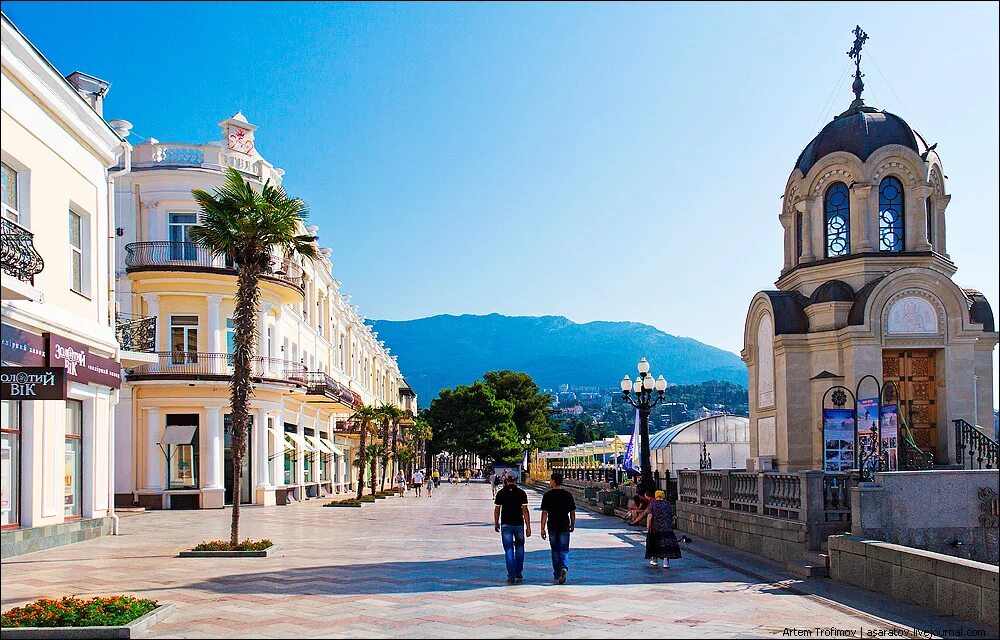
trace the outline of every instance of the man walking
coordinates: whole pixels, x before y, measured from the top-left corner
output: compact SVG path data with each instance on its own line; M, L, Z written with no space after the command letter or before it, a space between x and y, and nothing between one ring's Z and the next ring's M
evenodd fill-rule
M416 496L420 498L423 485L424 477L423 471L421 469L417 469L412 475L411 482L414 486L416 492Z
M528 501L526 493L516 485L513 478L505 478L504 486L495 497L494 519L495 531L500 532L504 550L508 584L519 584L523 582L523 574L525 537L531 537L530 517L527 505Z
M550 545L554 580L560 584L565 584L567 578L570 539L570 535L575 529L575 512L576 506L572 495L562 487L563 477L561 473L555 472L551 475L550 488L543 496L541 503L541 521L540 526L542 539L546 539L547 533Z

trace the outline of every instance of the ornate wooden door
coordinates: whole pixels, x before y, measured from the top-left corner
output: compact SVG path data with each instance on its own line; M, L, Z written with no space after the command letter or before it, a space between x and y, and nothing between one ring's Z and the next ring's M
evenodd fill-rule
M894 381L898 387L900 396L900 412L910 429L915 443L923 451L932 453L938 459L937 444L937 423L935 375L936 369L935 352L931 350L884 350L883 355L883 382Z

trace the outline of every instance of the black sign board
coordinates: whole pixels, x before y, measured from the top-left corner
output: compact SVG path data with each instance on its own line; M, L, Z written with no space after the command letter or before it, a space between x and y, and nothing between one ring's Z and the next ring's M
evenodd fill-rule
M0 399L7 400L62 400L67 398L67 381L65 368L55 367L25 367L3 366L0 370Z

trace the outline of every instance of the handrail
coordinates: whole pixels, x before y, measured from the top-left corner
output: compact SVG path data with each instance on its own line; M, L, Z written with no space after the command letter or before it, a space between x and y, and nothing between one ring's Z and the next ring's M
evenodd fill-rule
M981 430L963 419L958 419L953 421L955 425L956 439L956 454L957 462L967 469L990 469L997 468L1000 445Z
M44 260L34 246L33 241L33 233L8 218L0 216L0 268L3 272L16 279L34 286L34 276L42 272L44 268Z
M125 247L125 264L127 272L155 270L210 271L235 273L239 266L226 256L217 255L202 246L192 242L151 241L129 243ZM272 271L263 277L279 280L292 286L301 291L304 287L304 277L301 268L286 258L280 265L275 265Z
M226 353L218 353L183 351L156 351L157 362L144 364L125 370L128 380L144 378L177 378L210 379L231 377L233 373L233 355ZM304 366L298 363L281 359L257 356L250 359L251 377L264 380L275 380L295 384L301 384L295 377L304 371Z
M349 388L334 379L326 373L321 371L303 371L290 373L290 379L300 383L307 388L308 393L316 395L322 395L342 403L351 408L355 408L360 405L355 403L355 396Z

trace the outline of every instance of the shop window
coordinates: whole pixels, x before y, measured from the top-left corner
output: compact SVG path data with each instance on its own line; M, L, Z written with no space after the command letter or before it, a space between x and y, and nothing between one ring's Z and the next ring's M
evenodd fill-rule
M0 527L16 527L19 522L20 490L20 453L21 405L20 401L2 400L0 404Z
M64 517L80 517L82 513L82 487L83 449L82 445L83 421L83 402L76 400L66 400L65 433L65 443L64 456L65 460L64 477Z
M166 453L169 459L167 485L168 489L195 489L199 487L199 473L200 453L198 427L200 417L196 414L166 414L165 419L166 427L177 426L195 427L189 444L168 444Z

